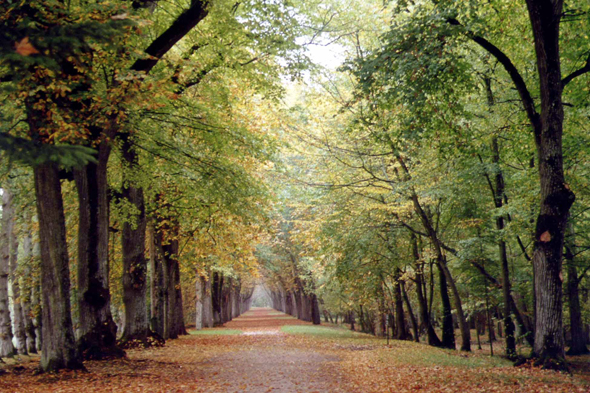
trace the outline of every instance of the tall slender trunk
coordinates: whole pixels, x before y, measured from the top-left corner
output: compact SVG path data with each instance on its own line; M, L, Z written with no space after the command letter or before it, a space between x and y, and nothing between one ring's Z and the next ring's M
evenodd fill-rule
M402 295L407 308L411 323L413 332L414 332L414 341L416 342L420 342L420 332L418 324L410 302L405 286L405 282L401 282Z
M211 274L209 274L206 281L205 285L204 296L203 306L204 312L204 327L208 327L210 328L214 326L213 318L212 297L212 288L211 283L212 279Z
M37 353L36 342L36 333L34 323L34 315L33 294L35 281L33 270L33 251L32 234L29 232L24 235L23 242L23 262L24 266L23 275L21 279L22 286L20 284L22 300L22 312L26 337L26 347L28 353Z
M163 338L164 336L165 317L166 313L165 290L164 263L163 257L159 251L159 245L161 241L156 237L161 234L157 234L152 222L150 222L149 231L150 262L151 280L151 286L150 290L151 298L151 321L150 323L152 331Z
M446 276L442 270L441 264L437 264L439 271L439 279L441 299L443 310L442 338L441 347L445 348L456 349L456 346L454 332L454 326L448 289Z
M401 276L401 272L399 268L397 268L395 274L396 280L394 284L394 291L395 313L395 320L396 328L395 339L402 340L406 340L408 337L404 313L403 305L403 301L401 288L401 284L399 280Z
M136 211L134 222L127 221L123 224L122 237L123 271L122 281L123 289L123 301L125 308L125 323L121 340L126 343L135 340L144 340L151 335L147 310L146 296L147 288L147 261L145 256L146 228L145 202L142 188L135 185L133 179L125 178L122 195ZM128 171L135 172L138 168L138 156L130 136L127 134L123 136L122 153Z
M11 240L13 236L14 220L14 209L12 205L12 195L9 189L3 189L2 200L2 224L0 240L0 357L8 357L13 356L16 352L12 341L13 335L10 314L8 290L11 250Z
M582 315L580 303L579 286L579 281L575 257L576 252L575 243L575 232L570 218L567 225L567 236L565 240L565 258L567 262L567 284L566 288L569 307L571 340L571 345L567 353L569 355L579 355L589 353L586 341L586 337L582 320Z
M42 314L41 291L41 276L42 272L41 263L41 258L40 243L38 242L33 245L33 260L34 266L39 273L37 274L33 274L31 292L31 308L32 320L35 333L35 347L38 353L42 350Z
M206 295L205 286L205 278L200 276L197 272L195 289L196 291L196 302L195 325L195 330L202 330L203 326L203 307L204 299Z
M183 304L182 293L180 281L180 267L178 259L179 244L178 239L178 234L175 232L175 239L171 241L171 248L169 258L170 268L170 282L168 288L170 292L169 297L170 304L169 307L170 314L168 315L169 331L169 338L178 338L179 336L188 334L186 331L184 321Z
M517 356L516 350L515 327L511 317L512 311L511 282L510 282L508 261L506 243L501 236L498 244L502 278L503 310L504 330L505 334L506 356L510 359L515 359ZM495 136L492 141L493 162L496 166L494 199L495 207L499 209L503 206L504 194L504 181L503 174L499 166L500 160L500 156L498 140ZM505 227L505 216L498 216L496 219L496 229L501 232ZM489 98L492 104L493 99Z
M13 314L14 336L16 340L16 349L19 354L27 354L26 336L25 325L25 320L23 314L23 308L24 298L21 294L19 279L17 274L18 260L18 241L16 231L13 231L10 243L10 268L13 302Z
M75 341L71 318L69 260L67 249L65 220L59 175L59 169L56 163L48 162L34 167L35 190L40 228L41 259L42 313L42 354L39 368L44 371L56 371L63 368L72 369L84 368Z
M437 263L442 274L445 274L445 279L450 287L453 294L453 299L458 320L461 332L462 339L461 350L466 351L470 351L471 347L470 330L466 320L462 305L460 294L450 270L448 268L446 259L443 253L441 241L436 229L427 213L422 206L416 192L412 188L410 197L415 211L419 218L433 246L437 255ZM412 179L409 170L401 156L398 155L396 158L402 169L407 180ZM443 344L445 340L443 336Z
M415 265L416 275L416 288L419 306L421 323L425 328L429 345L439 347L443 345L436 333L432 325L427 301L425 292L424 265L420 260L420 258L416 236L411 232L411 237L412 251Z
M78 346L80 352L85 359L99 359L125 356L125 352L117 346L116 339L117 327L112 317L110 306L109 273L108 247L109 243L109 210L107 172L107 166L111 148L107 142L103 142L99 147L98 162L88 164L82 168L74 170L74 177L78 193L79 209L78 250L78 263L77 270L78 292L79 330Z

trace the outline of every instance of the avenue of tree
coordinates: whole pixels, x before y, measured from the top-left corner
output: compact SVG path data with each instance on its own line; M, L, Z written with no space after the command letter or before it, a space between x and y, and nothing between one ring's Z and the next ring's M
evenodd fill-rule
M155 346L186 333L187 323L199 329L221 325L250 308L255 287L263 283L275 308L312 323L346 323L355 330L469 352L483 333L504 338L505 356L517 363L530 356L545 368L567 369L566 355L587 354L590 343L589 221L590 129L590 5L580 1L548 0L466 0L331 1L269 0L4 1L0 7L0 128L2 211L0 226L0 358L41 351L41 371L84 368L83 361L123 357L127 348ZM346 61L337 69L324 69L310 60L308 47L334 47Z

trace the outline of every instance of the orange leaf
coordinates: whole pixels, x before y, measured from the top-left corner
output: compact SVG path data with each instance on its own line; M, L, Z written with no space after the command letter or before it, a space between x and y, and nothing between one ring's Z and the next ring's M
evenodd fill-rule
M21 55L24 56L29 56L31 55L40 53L30 42L28 37L25 37L21 40L16 42L15 47L16 52Z

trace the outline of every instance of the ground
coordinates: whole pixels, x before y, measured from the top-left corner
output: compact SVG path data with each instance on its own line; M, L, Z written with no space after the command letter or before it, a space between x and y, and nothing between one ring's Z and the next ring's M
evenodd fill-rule
M8 372L0 377L0 392L227 392L323 392L379 392L590 392L590 370L588 357L572 358L574 373L569 375L527 367L516 368L499 357L491 357L480 351L470 354L438 349L411 342L391 341L388 346L385 340L335 327L311 325L270 309L255 309L220 328L202 330L169 342L162 348L129 351L127 359L101 362L86 362L87 372L62 372L56 375L34 375L36 362L35 358L5 368Z

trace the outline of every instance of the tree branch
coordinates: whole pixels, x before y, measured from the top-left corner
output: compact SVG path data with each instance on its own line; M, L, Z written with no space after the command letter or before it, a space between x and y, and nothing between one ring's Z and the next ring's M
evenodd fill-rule
M486 39L477 35L469 30L464 30L466 35L473 41L493 56L499 61L510 76L518 92L527 115L534 128L537 128L540 122L540 118L535 108L534 100L532 98L524 80L517 69L508 56L497 47ZM464 27L457 19L450 18L446 21L452 25Z
M581 68L573 72L567 76L562 80L562 86L564 87L575 78L580 76L586 73L590 72L590 54L586 60L586 64Z
M140 72L149 73L162 57L181 39L187 34L203 19L208 15L208 1L204 0L192 0L190 8L186 10L173 22L171 26L155 39L145 51L151 57L147 58L139 59L132 65L131 69Z

